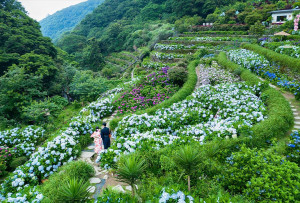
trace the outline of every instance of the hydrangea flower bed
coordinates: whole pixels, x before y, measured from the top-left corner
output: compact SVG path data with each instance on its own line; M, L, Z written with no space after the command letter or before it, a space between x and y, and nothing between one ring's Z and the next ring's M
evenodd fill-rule
M256 74L268 80L272 83L289 91L295 94L296 98L300 100L300 82L296 79L291 79L287 74L281 73L280 68L280 66L277 66L272 64L266 59L262 56L251 51L244 49L239 49L237 50L232 50L227 53L227 55L231 61L232 61L250 70Z
M253 42L254 40L250 38L246 38L232 37L170 37L169 40L180 41L210 41L208 42L217 41L229 41L246 42Z
M202 85L210 84L213 85L224 83L231 83L238 82L239 80L239 78L235 77L229 72L223 69L220 69L216 63L215 68L214 66L208 67L201 67L201 65L199 70L201 82Z
M151 107L162 102L172 96L180 87L173 85L169 83L168 72L169 67L163 67L160 72L155 72L147 76L142 80L135 85L130 91L125 91L118 100L114 101L114 105L115 105L117 109L117 113L124 114L122 113L133 112Z
M99 154L98 159L104 168L112 167L113 163L117 161L119 155L131 153L137 149L141 150L149 148L158 149L165 145L174 144L181 144L187 141L197 141L203 143L210 140L236 137L246 131L250 131L253 125L265 119L266 108L263 103L259 98L260 92L260 86L256 86L250 87L244 84L222 84L214 87L209 85L200 88L184 101L174 104L169 108L158 110L153 116L148 114L127 116L121 121L115 131L116 139L108 151L103 151Z
M176 58L184 58L185 56L185 54L180 54L170 53L156 52L152 52L151 55L156 58L160 60L172 60Z
M281 47L276 48L274 51L278 53L284 54L295 58L300 58L300 47L298 46L292 46L288 47L284 46L279 46Z
M68 127L60 132L54 139L50 141L44 146L39 148L38 151L32 154L28 162L23 165L18 167L1 185L0 190L0 201L8 200L11 202L39 202L43 198L42 194L38 193L35 188L41 181L41 180L46 178L54 172L61 166L77 158L80 152L79 147L80 149L79 143L80 137L86 135L87 133L91 134L93 130L91 124L99 120L103 117L111 114L113 110L112 100L115 95L111 95L110 97L101 99L90 104L87 108L83 109L78 117L73 118Z
M172 189L173 190L167 190L167 192L165 188L162 189L161 195L159 199L159 203L169 203L173 202L184 203L192 203L194 202L194 198L192 196L186 195L181 191L176 192Z
M298 131L293 131L290 136L290 143L288 144L287 153L288 151L287 159L296 163L299 165L300 165L300 132Z
M154 47L155 50L162 50L160 51L167 50L177 50L192 49L196 49L205 48L209 46L213 46L208 44L206 46L200 45L191 45L175 44L163 44L157 43Z
M168 63L156 62L152 61L149 59L144 59L144 60L141 65L142 65L143 68L150 69L161 70L161 68L166 67L171 67L176 65L172 63Z
M31 155L35 150L36 145L43 139L44 135L44 129L37 127L33 126L29 126L23 129L19 128L15 128L13 129L0 132L0 146L5 146L9 148L11 148L10 149L16 158L17 157L26 156L27 157Z

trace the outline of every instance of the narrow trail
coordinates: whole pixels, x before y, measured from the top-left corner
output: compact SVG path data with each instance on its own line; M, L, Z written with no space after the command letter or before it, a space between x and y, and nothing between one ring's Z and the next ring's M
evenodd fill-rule
M94 151L95 146L94 142L87 147L87 149L83 150L81 155L79 159L80 160L92 165L94 167L95 173L94 177L90 178L90 182L91 186L90 186L89 190L92 195L92 198L96 201L102 192L104 190L109 186L116 190L120 191L121 192L125 192L125 190L131 191L131 187L130 186L118 181L115 177L114 174L98 166L100 164L95 162L97 155ZM116 110L111 116L103 119L103 121L107 123L107 124L109 128L109 122L116 117ZM111 142L115 141L112 137Z

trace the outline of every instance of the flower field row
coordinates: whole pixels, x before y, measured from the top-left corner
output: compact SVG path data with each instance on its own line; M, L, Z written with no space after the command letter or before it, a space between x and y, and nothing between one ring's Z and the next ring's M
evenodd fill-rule
M250 42L254 41L253 39L249 38L230 37L170 37L169 40L180 41L212 41L228 41L245 42Z
M232 61L250 70L263 78L267 79L268 80L274 84L287 90L295 94L296 98L300 99L300 83L296 78L294 79L281 71L281 67L271 64L267 59L260 55L248 50L244 49L241 49L237 50L232 50L227 53L228 58Z
M209 85L200 88L184 101L174 104L169 108L158 110L153 116L148 114L127 116L121 121L115 131L116 139L109 150L101 152L98 157L98 161L101 161L101 166L106 167L112 167L117 160L120 154L133 153L136 149L143 150L150 148L158 149L166 145L173 144L182 144L188 141L197 141L203 143L210 140L234 137L236 137L246 131L250 131L251 127L256 123L264 120L266 110L264 104L256 95L260 95L260 90L259 86L250 87L244 84L224 84L213 87Z
M53 173L61 166L77 158L80 152L80 138L85 135L90 135L93 130L91 124L99 120L103 117L111 114L113 110L112 100L115 95L111 95L110 97L97 100L98 101L92 103L86 108L82 110L79 116L73 118L71 122L67 128L59 133L55 138L47 143L46 146L40 147L37 152L33 153L28 161L24 165L20 166L1 184L0 195L1 200L6 200L10 202L39 202L43 197L35 188L42 180L48 177ZM121 90L116 88L116 91L111 92L117 92Z
M274 51L278 53L284 54L295 58L300 58L300 47L298 46L291 46L287 47L285 46L281 46L277 48Z
M161 68L169 66L168 67L176 66L174 65L176 64L168 63L156 62L152 61L149 59L144 59L141 65L142 65L143 68L150 69L161 70Z
M179 88L178 86L171 84L168 77L168 73L169 67L163 67L160 72L155 72L147 76L138 83L129 91L125 91L118 100L113 101L118 113L122 114L130 112L133 112L151 107L162 102L172 96Z
M191 45L175 44L163 44L157 43L154 48L156 50L176 50L193 49L197 49L204 48L209 46L213 46L212 45L208 44L206 46L200 45Z
M185 56L186 55L182 54L168 53L158 52L152 52L151 55L156 58L160 60L172 60L176 58L184 58Z

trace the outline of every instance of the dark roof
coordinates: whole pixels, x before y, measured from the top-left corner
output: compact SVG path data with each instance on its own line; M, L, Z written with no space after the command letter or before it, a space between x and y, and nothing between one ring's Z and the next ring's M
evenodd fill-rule
M272 11L269 13L288 13L296 11L300 11L300 9L290 9L286 10L282 10Z

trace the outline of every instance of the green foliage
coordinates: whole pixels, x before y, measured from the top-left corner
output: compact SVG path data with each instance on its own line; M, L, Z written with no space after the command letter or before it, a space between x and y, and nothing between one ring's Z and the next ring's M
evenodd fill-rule
M186 16L182 18L175 21L175 28L178 32L182 33L187 31L191 29L191 27L197 25L201 25L204 21L202 17L198 16L196 16L196 15L192 17Z
M48 36L49 37L54 41L56 41L64 32L71 31L85 16L91 12L104 1L102 0L88 0L88 1L77 4L61 10L47 17L40 21L41 29L42 32L44 36Z
M247 16L245 19L245 23L250 24L248 25L253 25L257 22L261 22L263 18L263 16L259 14L255 13L248 15Z
M67 202L71 202L69 203L76 202L83 202L87 200L89 196L90 195L88 190L89 184L89 182L81 179L77 179L79 178L78 177L70 179L61 186L58 196L60 197L60 201Z
M243 147L242 147L241 151L232 154L232 156L228 157L223 173L220 177L221 183L225 188L230 190L233 193L241 193L251 200L258 201L290 201L294 202L300 200L299 190L300 182L300 168L294 163L283 160L280 156L268 151L253 149L253 150Z
M22 116L25 120L26 122L31 123L35 123L40 124L45 123L50 120L49 119L57 117L60 111L62 110L63 106L57 104L53 102L52 103L50 99L48 99L44 101L33 101L30 105L23 108L23 111Z
M180 86L181 86L186 82L188 75L186 69L182 67L173 67L168 70L168 76L171 82Z
M63 198L59 195L61 190L62 184L62 183L66 183L69 180L80 177L83 181L88 181L88 179L94 175L94 171L93 167L85 162L81 161L73 161L64 166L61 167L58 172L50 176L49 180L46 181L40 188L40 189L44 196L50 200L50 202L57 202Z
M261 23L262 22L257 21L255 24L250 26L250 28L249 33L255 36L256 36L257 39L264 34L265 28Z
M7 1L1 5L0 12L0 37L0 76L7 70L7 68L13 64L19 64L19 57L27 53L33 52L36 54L40 54L49 56L52 58L56 58L57 52L50 40L50 39L43 37L39 29L39 24L35 21L27 16L24 10L20 4L14 0L10 1Z
M130 194L126 193L122 193L115 191L111 189L105 189L101 195L101 196L97 198L98 202L115 203L126 203L130 202L133 203L137 203L138 201L136 197L132 197Z
M92 101L96 99L102 93L107 90L107 86L105 85L104 84L105 79L100 77L101 76L94 75L92 71L77 71L72 82L70 85L70 92L73 97L74 98L83 101Z
M17 157L19 158L14 158L11 162L9 166L11 169L15 169L19 166L23 165L28 159L25 157Z
M118 174L117 178L121 181L129 184L132 188L132 196L135 196L135 189L136 191L135 184L136 184L138 179L140 178L144 171L146 167L145 160L140 158L135 155L130 155L126 157L121 157L118 163L117 176Z
M245 44L244 43L243 48L251 50L266 57L268 60L273 61L284 67L287 67L294 72L299 74L300 72L300 59L295 58L285 55L281 54L276 52L262 47L258 45L250 44Z

